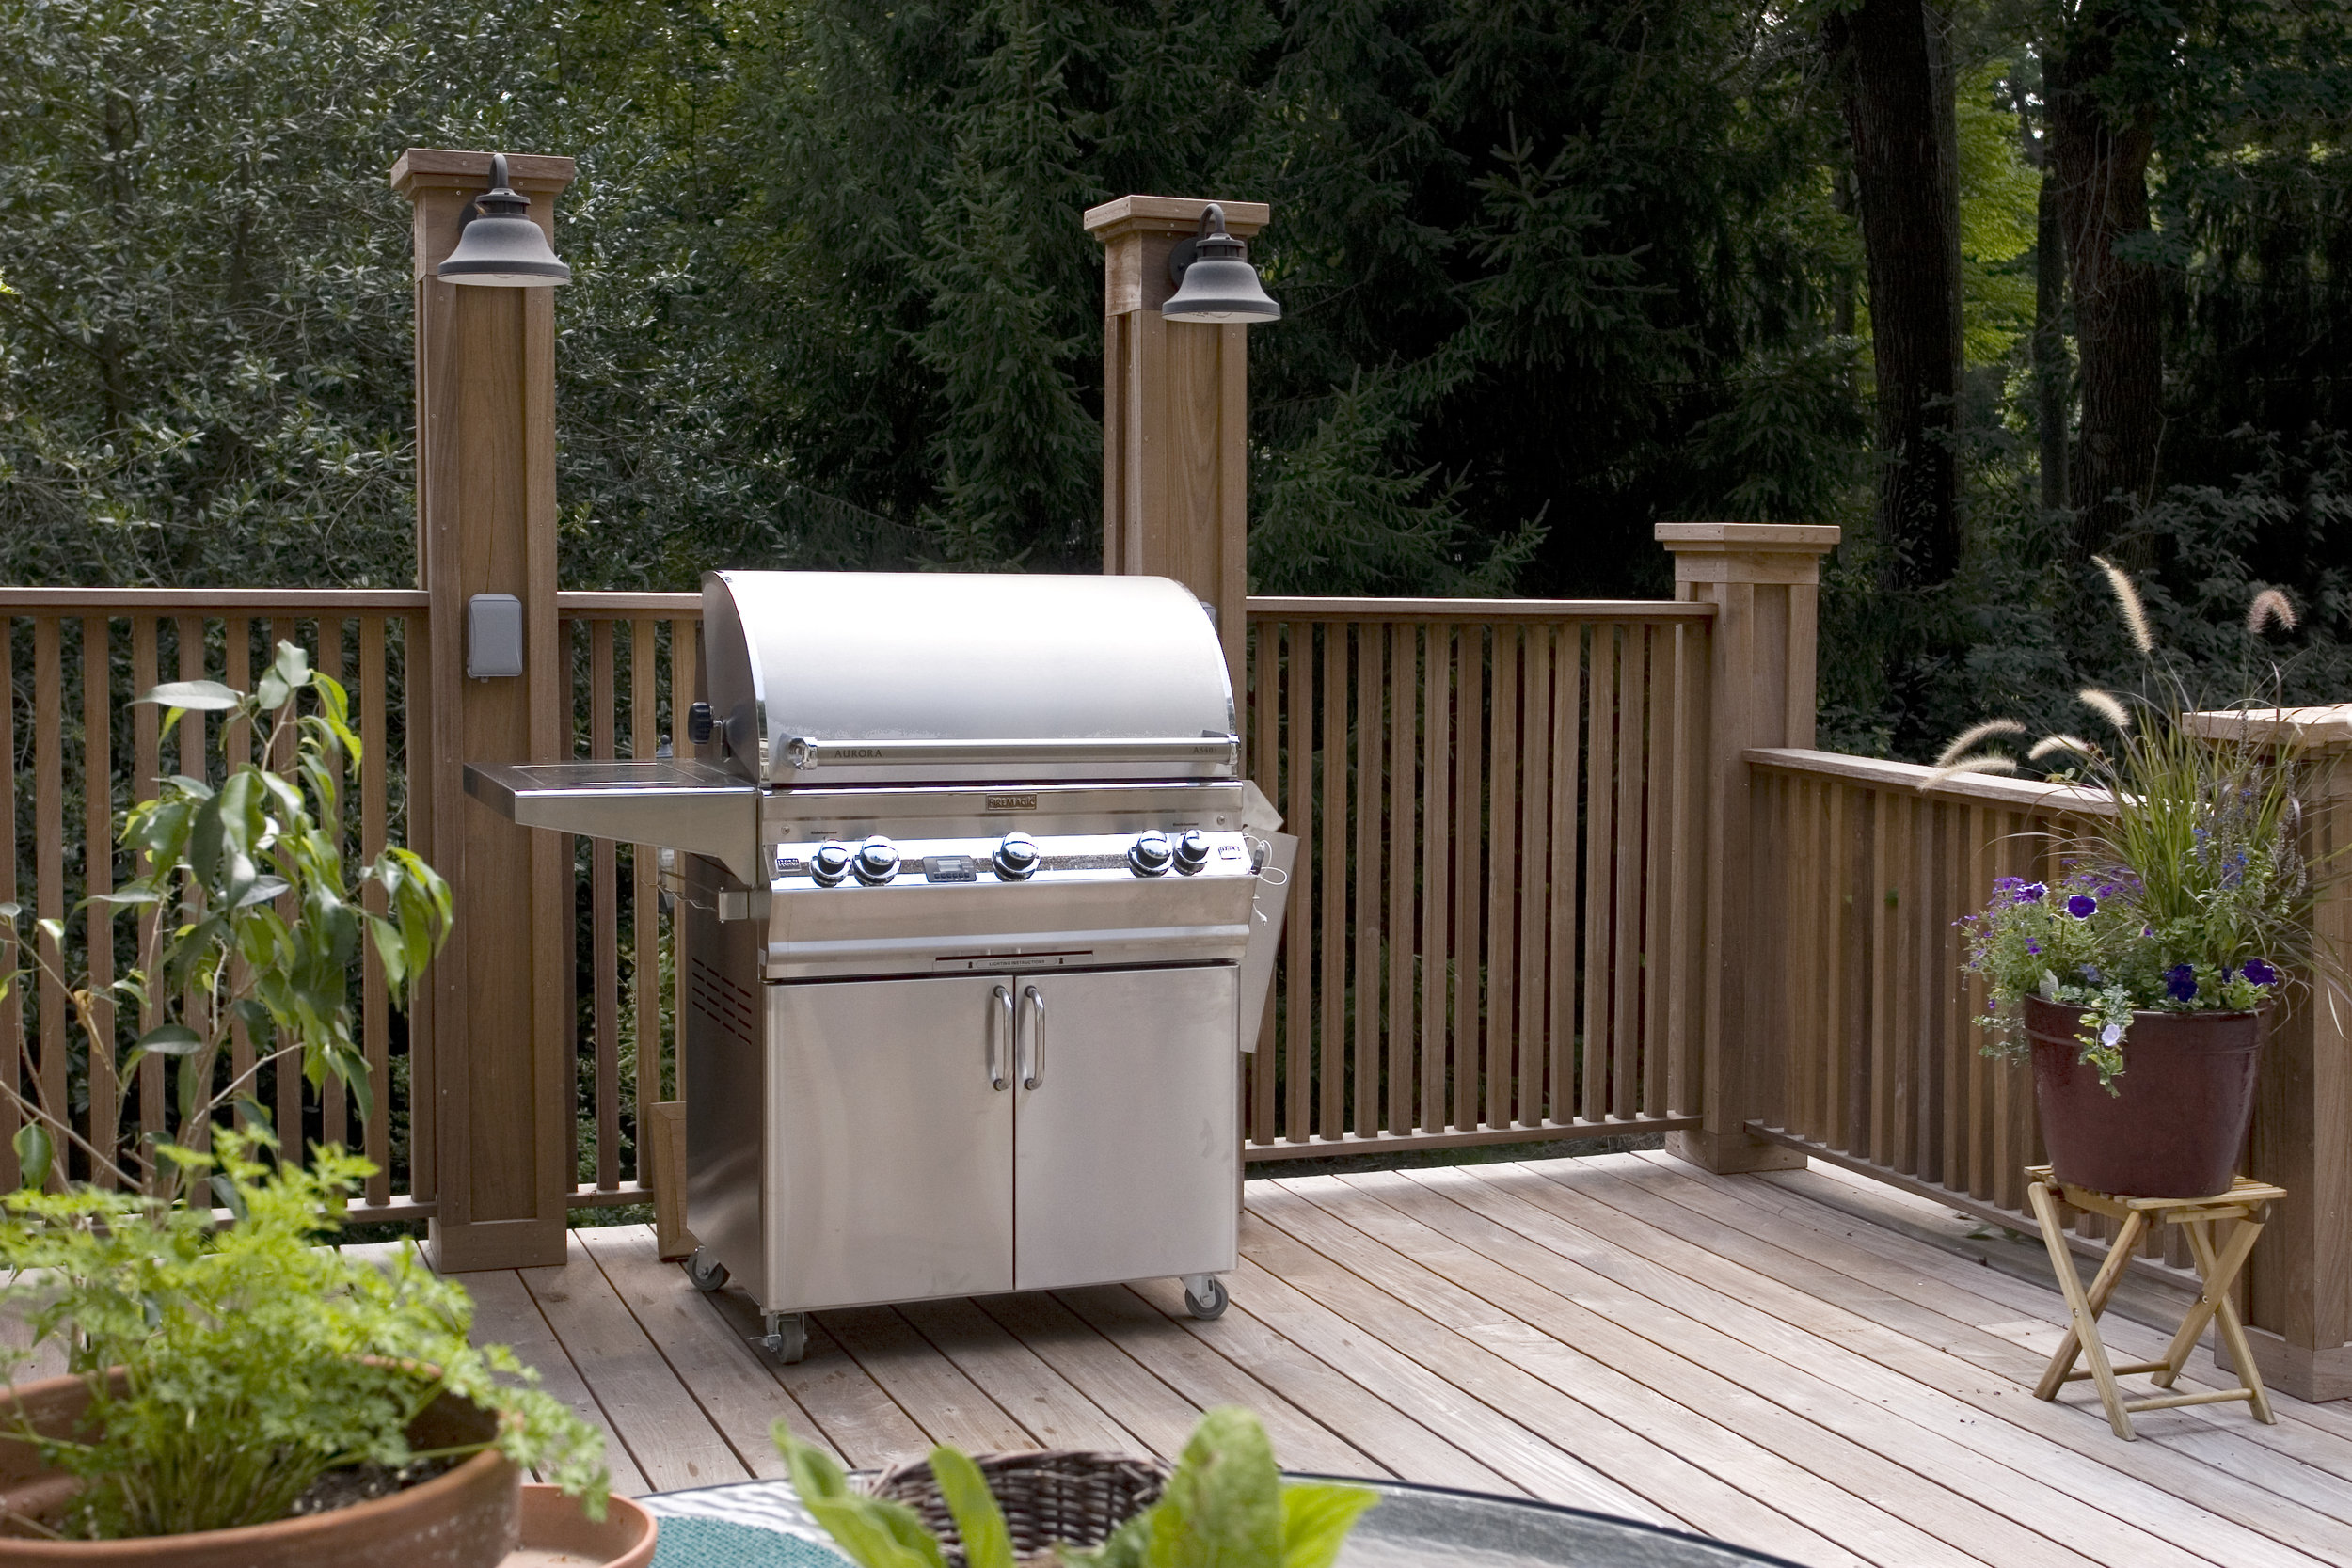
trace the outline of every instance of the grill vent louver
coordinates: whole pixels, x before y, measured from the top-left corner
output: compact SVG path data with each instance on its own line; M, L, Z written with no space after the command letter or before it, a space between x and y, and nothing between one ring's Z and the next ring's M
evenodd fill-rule
M754 1051L759 1047L759 1022L750 991L728 974L696 957L690 961L689 1004L722 1034Z

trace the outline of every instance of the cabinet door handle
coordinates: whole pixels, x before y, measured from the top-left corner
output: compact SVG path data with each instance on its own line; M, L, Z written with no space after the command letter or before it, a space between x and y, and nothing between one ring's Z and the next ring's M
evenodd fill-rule
M1009 990L1003 985L993 988L988 1031L987 1051L987 1071L992 1090L1002 1091L1009 1086L1004 1066L1014 1031L1014 1001Z
M1025 1062L1020 1070L1024 1089L1034 1090L1041 1087L1045 1040L1045 1024L1046 1007L1044 1000L1035 987L1025 987L1024 995L1033 1013Z

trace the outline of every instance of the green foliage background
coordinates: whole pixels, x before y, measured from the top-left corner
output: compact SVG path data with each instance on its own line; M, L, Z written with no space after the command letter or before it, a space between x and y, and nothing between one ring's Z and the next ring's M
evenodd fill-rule
M560 210L576 283L558 297L564 579L574 586L687 587L707 564L1090 569L1099 553L1100 261L1079 211L1135 189L1269 200L1276 222L1254 248L1287 317L1253 335L1253 583L1261 592L1657 594L1668 578L1651 524L1691 515L1838 522L1850 531L1828 585L1824 736L1859 750L1912 750L1983 711L2048 708L2122 653L2078 616L2055 519L2039 509L2024 337L2032 320L2036 6L1957 10L1968 353L1968 559L1959 580L1908 604L1871 586L1868 328L1841 121L1807 8L1692 0L517 0L485 7L368 0L0 0L0 271L18 292L0 297L0 578L50 583L405 583L412 577L408 235L385 171L410 144L571 152L581 172ZM2159 225L2148 250L2169 279L2167 470L2125 552L2147 566L2170 643L2218 657L2251 585L2285 583L2306 614L2288 684L2294 696L2346 695L2352 243L2343 7L2193 7L2126 86L2157 107ZM1874 650L1925 621L1939 662L1894 689Z

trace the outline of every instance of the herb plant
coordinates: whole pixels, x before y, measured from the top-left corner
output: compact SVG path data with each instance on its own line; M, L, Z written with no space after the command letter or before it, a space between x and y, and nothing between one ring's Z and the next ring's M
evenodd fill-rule
M73 985L56 964L64 945L62 921L39 921L45 942L23 940L18 905L0 903L0 938L37 961L71 1000L94 1058L103 1049L126 1081L148 1055L176 1060L177 1143L200 1148L215 1116L234 1101L254 1124L269 1122L252 1089L263 1066L294 1062L315 1087L332 1072L366 1117L372 1102L366 1059L353 1034L348 974L365 942L373 942L393 1005L402 1006L451 927L452 897L446 883L411 850L390 846L349 878L335 828L342 783L363 766L362 741L349 727L345 689L310 666L303 649L283 641L250 694L210 681L166 683L137 700L166 707L166 734L192 710L221 713L224 755L233 733L255 735L262 759L290 758L284 768L250 760L231 768L218 789L186 775L159 781L158 794L123 814L119 840L139 869L121 888L86 900L82 908L153 911L131 968L109 985ZM24 1117L15 1143L26 1182L40 1185L62 1143L79 1146L94 1173L161 1196L182 1196L190 1164L159 1158L151 1147L118 1148L113 1128L82 1136L35 1076L30 1098L1 1074L0 1091ZM221 1084L224 1050L237 1028L278 1045ZM101 1034L114 1019L135 1029L123 1050ZM369 912L361 895L379 888L383 913ZM0 998L24 974L0 971Z
M455 1394L497 1417L494 1446L517 1465L538 1469L600 1517L607 1485L599 1433L546 1392L504 1347L469 1344L472 1306L462 1287L436 1278L406 1252L384 1268L329 1248L347 1195L373 1167L338 1149L315 1149L310 1165L262 1164L277 1147L267 1132L221 1130L213 1154L166 1145L159 1153L199 1180L217 1177L234 1217L216 1231L210 1214L150 1196L84 1187L51 1195L28 1188L0 1197L0 1262L14 1277L4 1295L26 1313L38 1343L58 1340L93 1396L81 1430L70 1437L31 1434L21 1410L0 1409L0 1427L34 1442L46 1462L81 1481L58 1535L109 1540L225 1528L278 1520L327 1471L372 1462L391 1469L471 1449L417 1452L405 1436L409 1423L442 1393Z
M2198 707L2178 670L2156 651L2137 593L2125 574L2101 560L2147 674L2139 692L2083 689L2078 701L2104 722L2103 741L2055 734L2029 747L2026 756L2059 784L2100 792L2106 811L2058 843L2062 870L2055 883L2001 878L1983 911L1965 918L1969 970L1985 976L1995 1010L1985 1022L2003 1053L2025 1052L2020 1006L2027 995L2084 1009L2080 1060L2095 1068L2105 1087L2125 1069L2125 1045L2135 1011L2244 1011L2270 1005L2290 977L2306 981L2325 967L2310 935L2315 880L2300 847L2299 760L2293 746L2260 724L2253 696L2191 724ZM1936 774L2017 772L2017 759L1985 745L2026 732L2015 721L1996 720L1971 728L1947 749ZM2256 596L2246 621L2250 638L2294 614L2274 589Z
M1238 1406L1219 1406L1206 1412L1189 1438L1160 1501L1125 1522L1099 1547L1057 1549L1067 1568L1329 1568L1359 1515L1377 1499L1369 1489L1337 1484L1282 1481L1270 1443L1256 1418ZM860 1568L946 1568L943 1551L913 1509L853 1492L834 1461L812 1445L798 1441L780 1421L773 1433L803 1502ZM960 1451L942 1445L928 1459L956 1525L968 1568L1017 1568L1006 1522L977 1466Z

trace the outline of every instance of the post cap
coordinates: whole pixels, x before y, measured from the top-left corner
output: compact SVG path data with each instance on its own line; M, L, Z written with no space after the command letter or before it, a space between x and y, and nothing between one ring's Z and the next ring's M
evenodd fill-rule
M1739 522L1677 522L1656 524L1653 536L1675 556L1677 583L1742 582L1812 585L1819 581L1819 558L1837 546L1842 531L1834 525L1772 524Z
M1085 228L1104 245L1128 234L1144 233L1188 236L1197 230L1203 212L1214 200L1224 212L1228 233L1246 241L1264 228L1270 219L1270 207L1266 203L1207 198L1174 198L1130 194L1085 211L1083 218Z
M400 194L412 199L421 191L431 189L460 190L476 194L485 188L491 172L492 151L409 148L402 153L389 172L389 183ZM532 154L507 154L511 187L529 196L553 195L566 188L576 176L576 161L570 157Z

